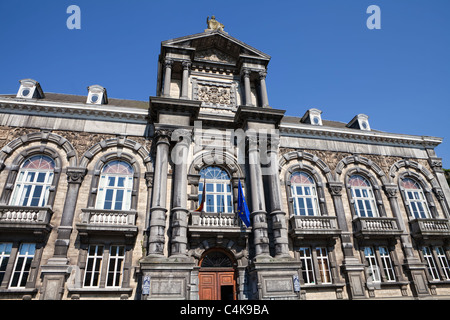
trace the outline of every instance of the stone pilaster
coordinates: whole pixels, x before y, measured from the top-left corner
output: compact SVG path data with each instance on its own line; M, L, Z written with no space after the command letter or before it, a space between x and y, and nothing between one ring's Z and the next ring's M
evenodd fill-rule
M334 206L337 217L339 229L342 229L341 236L342 249L344 255L343 268L348 280L351 297L354 299L362 298L366 298L363 282L362 275L364 271L364 265L354 256L353 251L352 234L348 229L342 199L343 184L340 182L329 182L328 186L333 199Z
M267 227L268 227L266 217L266 210L263 183L259 151L258 138L256 134L248 135L248 155L251 189L251 204L252 202L251 211L252 225L254 237L255 253L256 257L261 256L270 257L269 248L269 243Z
M155 170L153 177L153 190L152 201L150 210L149 255L155 255L164 256L164 251L166 216L167 209L166 207L167 185L167 178L170 142L172 131L162 129L155 132L156 151Z
M286 222L286 214L282 209L282 202L280 186L281 184L279 177L278 162L278 157L279 137L272 135L268 142L268 147L269 167L268 167L269 195L271 207L270 215L272 220L272 225L275 247L275 258L286 258L290 257L288 243L288 234Z
M173 191L171 219L172 232L171 245L171 255L185 257L187 253L187 234L188 214L189 212L187 208L187 164L189 148L191 141L191 132L188 130L181 130L179 129L175 131L179 136L173 138L177 139L181 139L175 146L172 152L172 159L175 165L175 169L173 187Z
M68 167L66 175L67 175L68 187L60 225L58 228L58 235L55 244L54 256L48 260L47 264L41 267L41 272L43 276L43 282L41 300L61 300L64 290L64 284L72 269L67 258L67 253L70 241L70 237L73 227L72 228L79 189L87 171L85 168L80 168Z

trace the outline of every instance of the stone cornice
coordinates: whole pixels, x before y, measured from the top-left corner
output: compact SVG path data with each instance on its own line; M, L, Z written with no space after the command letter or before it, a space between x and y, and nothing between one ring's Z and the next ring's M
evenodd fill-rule
M330 127L326 126L316 126L301 124L291 124L282 122L279 126L280 134L284 136L315 138L344 141L348 142L350 141L368 143L409 146L417 146L434 148L442 143L443 139L438 137L409 135L372 131L363 131L354 129Z
M146 124L148 120L148 110L110 105L89 105L77 103L58 102L31 100L27 100L12 98L0 98L0 112L4 113L30 115L80 119L138 123Z

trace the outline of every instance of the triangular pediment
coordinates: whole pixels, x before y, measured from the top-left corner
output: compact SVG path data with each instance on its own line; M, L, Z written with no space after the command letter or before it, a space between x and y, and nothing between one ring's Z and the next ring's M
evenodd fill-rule
M240 57L246 57L255 59L268 61L270 60L270 56L220 30L214 31L206 31L201 33L182 37L165 41L162 42L162 47L168 47L195 50L195 57L203 60L229 63L237 61Z

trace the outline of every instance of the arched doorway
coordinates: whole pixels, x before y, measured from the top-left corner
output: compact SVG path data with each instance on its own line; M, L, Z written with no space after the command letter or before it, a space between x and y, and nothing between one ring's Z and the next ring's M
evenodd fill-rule
M202 257L199 264L200 268L199 273L199 300L236 300L236 262L233 256L225 250L216 248L218 249L212 249L205 252Z

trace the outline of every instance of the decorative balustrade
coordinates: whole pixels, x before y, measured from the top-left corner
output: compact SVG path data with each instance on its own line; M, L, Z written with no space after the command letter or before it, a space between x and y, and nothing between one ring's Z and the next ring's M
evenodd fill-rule
M417 218L419 219L414 219L410 221L411 231L413 237L426 239L429 238L441 238L450 236L450 224L448 220L444 219L421 219Z
M322 238L335 237L340 234L337 224L337 218L334 216L301 216L297 215L290 218L290 234L298 239L302 239L306 237L311 238Z
M215 213L195 212L191 212L191 215L189 225L189 231L193 234L198 236L202 235L213 234L227 233L229 235L233 233L250 232L248 228L243 227L241 220L237 217L235 213Z
M402 232L398 227L397 222L395 218L385 217L358 217L353 220L354 226L354 232L356 237L368 238L377 237L398 237Z
M4 206L0 206L0 229L3 230L26 230L24 229L37 233L50 231L50 220L53 213L52 209L49 207L37 207L15 206L2 205Z
M136 219L137 215L137 211L133 210L114 210L92 209L82 209L81 218L81 222L77 224L77 228L82 236L86 235L89 233L102 232L123 233L132 236L137 233Z
M136 215L136 211L109 210L89 209L82 209L82 213L81 222L88 224L113 225L135 225Z

